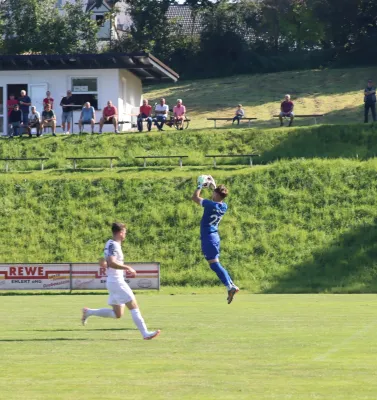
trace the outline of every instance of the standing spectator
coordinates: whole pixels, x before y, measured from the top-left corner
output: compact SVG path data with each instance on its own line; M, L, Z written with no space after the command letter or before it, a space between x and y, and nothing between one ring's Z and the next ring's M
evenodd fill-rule
M71 90L67 90L67 96L63 97L60 103L60 106L62 106L62 126L63 134L70 134L71 124L71 122L73 118L73 107L74 103L72 94ZM67 132L66 129L66 123L67 125Z
M80 133L82 132L82 126L85 124L90 124L91 126L91 131L92 135L94 133L95 119L95 112L94 107L92 107L88 101L84 105L83 109L82 109L79 121L79 125Z
M118 113L117 109L114 105L113 107L112 101L108 100L107 105L104 109L102 118L100 120L100 127L99 134L102 134L102 129L104 124L111 124L111 122L114 126L114 128L116 135L118 132Z
M51 95L50 91L47 91L46 94L46 98L44 98L43 103L43 109L45 109L46 105L49 104L51 105L51 109L55 108L53 107L54 103L54 99L51 96Z
M290 94L286 94L288 95L285 95L285 99L281 104L281 111L279 116L280 122L280 126L283 126L283 117L289 117L290 119L289 126L292 126L294 117L293 108L294 110L294 104L291 100Z
M31 107L31 112L28 117L28 125L27 129L29 134L29 137L32 137L31 129L35 127L37 132L36 135L38 138L40 135L40 116L39 112L36 111L36 107L34 106Z
M368 123L368 119L369 109L371 109L372 116L374 123L376 120L376 89L371 79L369 79L367 83L367 87L365 88L364 95L364 101L365 105L364 112L364 123Z
M144 98L143 103L142 107L141 105L139 110L140 112L137 118L137 123L138 131L141 132L143 131L143 120L146 119L147 123L147 127L148 131L151 131L152 125L152 119L151 115L152 111L152 106L148 104L148 100Z
M14 136L18 136L19 134L20 128L23 121L23 117L22 112L18 104L15 104L14 107L9 116L9 124L11 125L10 138Z
M31 106L31 100L29 96L27 96L27 94L25 90L22 90L21 93L21 97L18 99L19 103L21 112L22 110L23 118L23 123L26 127L28 124L29 107Z
M51 108L51 104L47 104L46 108L45 109L42 113L42 120L40 128L42 130L46 127L51 127L52 129L52 135L56 137L56 116L54 112Z
M155 124L157 127L159 131L163 131L163 127L166 121L168 115L169 109L169 105L165 104L165 100L166 99L162 98L160 100L160 104L155 105L155 113L156 115L155 120Z
M178 126L179 124L180 128L178 129L183 130L183 122L185 119L186 107L182 104L182 100L180 99L177 100L177 105L173 108L174 118L174 123Z
M8 101L7 99L7 104L8 118L14 107L14 105L18 104L18 100L16 99L15 98L14 94L10 94Z
M242 107L242 104L238 104L237 108L235 112L235 115L232 123L233 125L236 120L238 125L240 124L240 120L245 116L245 113Z

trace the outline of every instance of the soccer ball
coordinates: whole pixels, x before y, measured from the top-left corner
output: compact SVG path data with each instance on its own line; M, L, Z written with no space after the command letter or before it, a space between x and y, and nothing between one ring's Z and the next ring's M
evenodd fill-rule
M216 185L215 181L211 175L202 175L198 177L198 185L202 185L203 188L215 189L216 187Z

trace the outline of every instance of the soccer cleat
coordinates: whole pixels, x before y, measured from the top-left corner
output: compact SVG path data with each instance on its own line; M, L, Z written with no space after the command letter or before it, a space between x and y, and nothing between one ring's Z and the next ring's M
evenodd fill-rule
M152 332L148 335L145 338L144 336L144 340L151 340L156 337L159 336L161 331L159 330L155 330L157 331Z
M87 324L87 320L89 316L87 314L88 308L83 308L82 311L82 316L81 321L83 326L85 326Z
M228 294L227 301L229 305L233 300L235 294L239 292L239 288L235 286L233 287L228 291Z

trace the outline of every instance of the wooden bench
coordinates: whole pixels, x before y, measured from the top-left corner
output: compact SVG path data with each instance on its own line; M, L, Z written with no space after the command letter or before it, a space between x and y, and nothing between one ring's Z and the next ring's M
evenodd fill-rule
M118 121L118 132L120 129L120 125L122 125L128 123L132 123L129 121ZM104 125L112 125L113 127L113 123L111 122L105 122ZM90 123L86 123L88 124L82 124L82 128L83 127L86 125L90 125ZM95 125L100 125L100 122L95 122ZM77 123L76 121L75 125L79 125L78 121Z
M317 118L323 117L326 115L324 114L295 114L294 117L295 118L314 118L314 124L317 124ZM273 115L273 117L275 117L279 118L281 116L279 115ZM286 117L289 118L291 117Z
M44 168L44 161L49 160L49 158L41 157L42 158L37 157L39 158L0 158L0 160L2 160L6 162L5 165L5 171L8 172L9 170L9 161L32 161L37 160L41 161L41 170L45 169Z
M73 160L73 165L75 170L77 166L77 160L92 160L105 159L110 160L110 168L113 168L113 165L112 160L115 159L119 160L119 157L115 156L96 157L95 156L93 157L67 157L66 160Z
M219 154L215 155L205 155L206 158L213 158L214 162L213 161L213 165L216 169L216 158L229 157L249 157L249 162L250 168L253 164L252 159L254 157L260 156L260 155L256 153L251 153L253 154L231 154L223 155Z
M189 156L182 155L178 155L176 156L136 156L135 159L144 159L144 169L146 166L146 160L149 159L170 158L179 158L179 165L182 169L183 162L182 161L183 158L187 158Z
M207 118L207 120L213 120L214 122L214 128L216 128L216 121L220 120L225 121L232 121L233 119L233 117L229 118L230 117L220 117L218 118ZM251 125L251 120L256 120L258 119L254 117L248 118L249 117L244 117L239 120L247 120L248 122L248 127L252 126Z

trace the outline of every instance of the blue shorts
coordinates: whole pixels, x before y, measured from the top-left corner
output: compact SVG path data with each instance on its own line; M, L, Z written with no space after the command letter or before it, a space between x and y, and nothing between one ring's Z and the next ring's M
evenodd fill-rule
M72 111L68 111L68 112L63 111L62 116L62 123L71 123L73 117L73 113Z
M216 233L212 233L201 237L201 242L202 252L206 260L209 260L218 259L220 254L220 238L218 234Z

